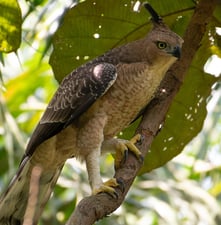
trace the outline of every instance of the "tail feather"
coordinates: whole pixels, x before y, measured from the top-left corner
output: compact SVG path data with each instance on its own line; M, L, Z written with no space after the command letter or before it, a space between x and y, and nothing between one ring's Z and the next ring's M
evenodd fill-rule
M0 225L21 225L27 221L32 221L32 225L36 224L40 216L45 205L49 199L55 185L62 169L62 166L54 171L44 171L44 173L41 173L42 170L40 166L35 166L31 165L29 157L26 157L21 164L17 173L12 180L7 190L2 196L0 200Z

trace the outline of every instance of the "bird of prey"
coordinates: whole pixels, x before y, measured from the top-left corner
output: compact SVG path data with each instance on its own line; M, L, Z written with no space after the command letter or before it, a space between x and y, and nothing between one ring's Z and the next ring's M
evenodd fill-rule
M146 37L113 49L81 66L65 77L52 98L31 137L17 173L0 199L0 225L21 225L29 213L26 211L31 210L27 206L30 201L34 208L32 214L32 224L36 224L59 176L65 162L68 158L75 157L86 162L89 181L94 195L103 192L114 193L114 189L119 183L113 178L103 183L100 173L99 159L102 152L120 152L115 162L115 167L119 167L125 151L131 151L140 159L141 154L134 143L139 139L139 135L130 140L122 140L114 137L125 128L141 114L154 95L168 69L180 56L183 39L167 27L160 17L147 2L144 7L151 13L153 27ZM32 202L32 190L37 187L35 199L36 202ZM37 185L31 185L33 180L34 184L36 173L39 177Z

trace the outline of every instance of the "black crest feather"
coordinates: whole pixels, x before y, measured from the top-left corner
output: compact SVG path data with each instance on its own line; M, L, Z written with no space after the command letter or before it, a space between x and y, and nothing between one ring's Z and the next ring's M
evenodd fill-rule
M148 10L152 17L152 21L158 24L162 24L163 23L162 19L158 14L152 7L149 3L145 2L147 3L144 3L144 7Z

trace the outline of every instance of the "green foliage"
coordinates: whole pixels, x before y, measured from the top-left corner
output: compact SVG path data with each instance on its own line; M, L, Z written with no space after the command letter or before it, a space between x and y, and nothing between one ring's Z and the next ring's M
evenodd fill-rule
M21 40L21 25L22 21L21 16L21 11L19 6L16 0L0 0L0 52L9 52L16 51L19 47Z

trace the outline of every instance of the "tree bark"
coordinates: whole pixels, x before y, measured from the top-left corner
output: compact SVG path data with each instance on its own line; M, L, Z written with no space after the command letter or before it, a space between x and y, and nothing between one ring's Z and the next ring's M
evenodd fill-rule
M145 112L142 120L137 130L143 137L142 143L137 145L144 158L147 153L149 148L154 138L159 131L160 127L164 121L167 112L176 94L179 90L183 80L190 66L196 52L199 49L201 41L205 33L207 24L209 23L218 0L201 0L195 9L194 13L186 30L184 37L184 44L182 50L182 56L180 60L175 63L167 73L165 78L156 94L156 98L149 104ZM126 195L142 165L132 154L129 154L128 158L124 165L116 171L114 177L120 180L124 183L124 189L115 188L119 198L114 198L105 193L101 193L101 194L84 198L77 206L66 224L67 225L90 225L108 215L117 209L122 203Z

